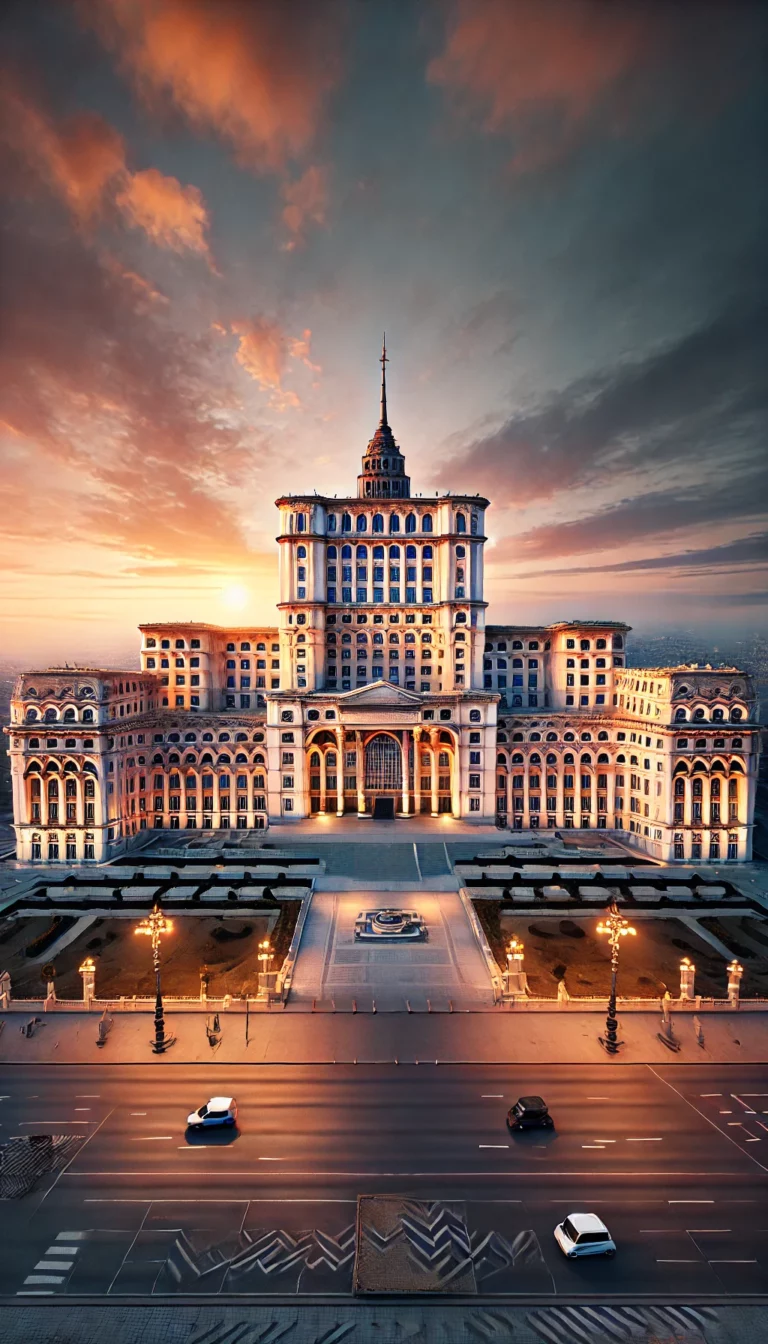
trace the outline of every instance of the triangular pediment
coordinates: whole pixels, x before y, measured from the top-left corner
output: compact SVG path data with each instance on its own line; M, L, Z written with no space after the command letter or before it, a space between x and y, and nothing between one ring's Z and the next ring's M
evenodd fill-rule
M387 681L377 681L366 686L342 694L338 699L346 706L358 708L389 706L396 707L418 707L421 703L421 696L414 692L408 691Z

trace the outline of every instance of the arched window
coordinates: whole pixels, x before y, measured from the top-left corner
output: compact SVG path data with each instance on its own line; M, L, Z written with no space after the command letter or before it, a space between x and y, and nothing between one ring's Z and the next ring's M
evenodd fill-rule
M553 742L557 741L557 735L555 732L551 732L546 735L546 740L549 742Z
M356 529L358 533L363 533L367 531L367 517L363 514L357 514Z
M685 794L685 780L682 776L678 776L675 780L674 787L674 796L677 798L684 798Z
M373 515L372 524L372 531L375 533L384 533L384 519L382 514L377 513Z
M541 741L541 735L537 732L532 732L529 739L532 742L536 742Z
M564 764L569 765L574 765L574 757L572 753L565 753L563 758Z
M390 534L399 533L400 531L400 516L396 513L391 513L389 519L389 530Z
M524 762L524 756L520 753L515 753L512 757L512 765L522 765Z
M297 549L297 559L306 559L307 551L305 545L300 545ZM241 649L245 646L241 645Z
M712 716L712 720L719 722L724 720L724 711L719 708L713 710Z
M474 512L471 516L471 535L477 535L478 531L478 517Z
M329 545L327 549L327 560L335 560L337 557L337 549L335 545Z
M39 716L37 710L33 708L27 710L25 718L25 721L29 723L38 721Z
M348 532L352 530L352 524L351 515L345 512L342 516L342 532Z
M301 513L296 516L296 528L297 532L302 533L306 531L306 514Z
M549 753L546 757L546 761L547 765L555 765L558 761L558 756L554 753Z
M466 533L466 516L460 512L456 516L456 532L462 534Z
M365 560L367 559L367 547L364 545L358 545L356 549L356 556L358 561Z
M603 730L598 733L598 741L609 741L609 736L607 732Z
M410 512L406 517L405 522L405 529L406 533L414 533L416 530L416 515Z
M342 547L341 555L343 560L352 558L352 549L350 545L346 544Z
M335 532L337 528L337 518L335 514L329 514L327 520L327 532Z
M55 722L57 718L56 709L50 708L45 711L44 718L44 722Z
M606 753L602 753L598 755L597 762L599 764L609 764L609 757Z
M431 533L433 530L433 519L431 514L425 514L422 519L422 531L426 533Z
M732 710L730 716L732 721L740 721L743 717L743 711L737 707Z
M700 707L695 710L693 716L694 721L703 721L705 718L705 710Z
M68 708L64 711L63 720L66 722L71 722L75 721L76 715L74 708Z
M678 722L685 721L687 718L686 710L683 708L678 708L675 713L675 721Z

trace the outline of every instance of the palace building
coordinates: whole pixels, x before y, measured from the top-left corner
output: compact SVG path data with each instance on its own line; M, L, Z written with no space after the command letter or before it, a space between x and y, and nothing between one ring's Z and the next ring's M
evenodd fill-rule
M144 830L251 830L325 814L385 817L450 816L487 823L499 818L513 830L606 829L662 863L749 860L759 746L752 679L736 668L686 667L639 669L628 663L628 626L618 621L572 620L539 627L487 625L483 570L487 500L477 495L412 496L404 459L388 421L384 348L379 424L363 455L356 496L338 500L310 493L279 497L279 589L276 626L227 628L187 622L141 625L141 671L64 667L23 673L15 687L8 730L18 858L30 862L103 862L142 842Z

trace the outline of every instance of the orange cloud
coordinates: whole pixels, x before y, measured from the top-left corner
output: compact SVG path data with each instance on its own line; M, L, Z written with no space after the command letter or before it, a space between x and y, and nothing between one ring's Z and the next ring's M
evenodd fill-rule
M165 176L155 169L151 168L128 176L124 186L116 195L116 203L130 224L143 230L152 241L179 253L189 249L209 257L207 234L209 217L201 192L194 186L183 187L176 178Z
M306 228L310 223L321 226L325 223L328 193L326 169L313 165L297 180L283 184L281 195L286 203L282 211L282 220L292 237L283 246L283 250L294 250L304 239Z
M507 0L457 0L444 51L428 66L428 77L480 111L487 131L512 131L518 142L513 166L520 171L536 170L560 158L576 137L579 127L598 110L605 96L646 62L650 44L648 14L633 6L595 4L588 0L569 0L564 4L511 3Z
M179 252L192 251L204 255L213 268L206 236L210 220L202 194L195 186L186 186L152 168L134 173L127 167L125 143L117 131L96 113L78 113L57 126L47 112L9 78L0 84L0 111L4 141L15 160L8 168L13 186L23 195L35 181L42 182L64 203L82 231L118 209L130 225L141 229L154 244Z
M173 107L199 130L213 131L231 144L239 161L250 167L275 169L306 150L314 138L325 102L339 75L339 11L335 3L320 5L293 0L291 4L245 3L236 0L104 0L98 6L83 0L78 9L84 23L95 29L132 81L144 103L156 111Z
M296 391L284 388L283 380L288 368L289 359L296 359L318 375L321 371L320 366L313 363L310 356L311 331L307 328L299 338L289 337L274 320L262 316L251 320L239 320L231 324L231 330L240 340L235 356L237 361L262 389L270 392L270 405L277 410L296 409L302 404Z

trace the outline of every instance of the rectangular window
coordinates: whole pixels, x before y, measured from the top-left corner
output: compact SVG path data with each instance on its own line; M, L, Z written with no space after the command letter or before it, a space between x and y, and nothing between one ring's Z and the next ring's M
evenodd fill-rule
M469 774L469 789L479 789L481 786L481 776L478 774Z
M359 603L367 603L367 589L364 587L357 587L356 592L356 601Z
M471 797L469 801L469 810L475 812L480 812L480 798L476 797Z
M423 592L423 601L426 603L431 603L433 600L432 587L424 587Z
M415 587L406 587L406 597L405 599L407 603L416 603L416 591Z

